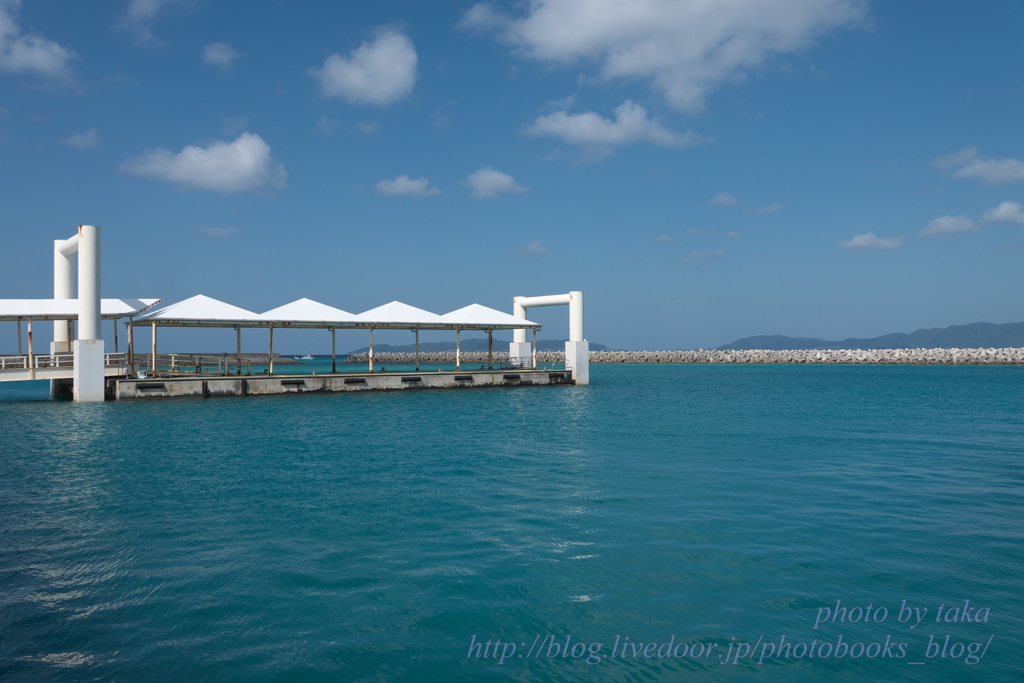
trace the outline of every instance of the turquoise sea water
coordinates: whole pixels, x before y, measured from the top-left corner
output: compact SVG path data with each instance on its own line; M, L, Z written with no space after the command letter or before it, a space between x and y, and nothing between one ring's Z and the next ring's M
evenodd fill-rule
M1021 681L1024 668L1024 367L595 365L590 387L488 389L75 404L45 400L45 384L0 385L0 678L13 680L202 681L742 681Z

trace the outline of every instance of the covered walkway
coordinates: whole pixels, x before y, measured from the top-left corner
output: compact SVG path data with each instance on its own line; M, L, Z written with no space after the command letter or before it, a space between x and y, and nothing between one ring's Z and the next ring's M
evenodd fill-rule
M493 369L493 332L497 330L533 330L534 342L540 325L478 304L474 304L440 315L396 301L356 314L305 298L300 299L262 313L257 313L202 295L197 296L153 310L130 321L129 327L149 326L151 332L150 367L158 365L158 327L198 327L233 328L236 332L236 368L240 375L242 364L241 330L247 328L267 328L268 375L274 373L274 329L327 329L331 334L332 373L337 371L336 330L341 329L362 329L367 331L369 343L369 373L374 373L373 336L375 330L409 330L415 334L415 371L420 369L419 339L421 330L446 330L455 332L456 352L456 371L461 370L461 333L466 330L488 332L488 368ZM129 350L129 357L135 361L134 343ZM536 367L535 352L532 367Z

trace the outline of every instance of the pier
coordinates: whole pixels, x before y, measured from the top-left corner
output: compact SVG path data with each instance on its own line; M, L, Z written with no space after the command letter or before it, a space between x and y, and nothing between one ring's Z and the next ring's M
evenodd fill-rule
M0 299L0 320L17 323L18 354L0 357L0 381L50 380L50 397L70 396L77 402L147 398L230 396L382 390L542 386L589 383L589 345L583 337L583 292L514 299L512 315L474 303L442 315L394 301L356 315L304 297L260 314L202 295L157 308L160 299L100 299L100 226L82 225L71 238L53 241L54 299ZM331 373L274 376L274 330L279 329L320 329L331 333ZM526 307L569 305L571 340L566 343L566 368L560 371L537 368L536 337L541 325L525 319ZM205 357L158 353L159 327L232 328L237 333L234 358L228 355ZM416 350L412 372L374 372L374 330L406 330L414 334ZM422 330L455 332L455 371L420 372L419 341ZM368 373L337 372L336 330L365 330L369 340ZM251 362L243 378L242 330L251 328L267 329L267 367L265 374L252 374ZM487 332L488 340L487 366L469 372L462 368L460 339L463 331ZM38 354L34 344L33 322L53 321L53 339L48 354ZM495 363L494 331L514 332L505 368ZM114 353L105 353L100 321L113 320ZM140 331L149 332L149 353L136 353L136 340ZM118 323L126 318L127 352L119 350ZM27 354L22 347L22 324L27 328ZM533 343L525 342L527 330L533 331ZM74 285L77 265L77 299Z

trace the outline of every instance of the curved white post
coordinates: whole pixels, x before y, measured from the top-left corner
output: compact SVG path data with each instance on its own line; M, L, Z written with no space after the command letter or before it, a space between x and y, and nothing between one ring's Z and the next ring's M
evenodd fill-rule
M566 369L571 371L577 385L589 384L589 345L584 336L583 291L572 291L567 294L532 297L515 296L513 303L513 314L518 318L526 320L526 308L562 305L569 305L569 326L570 338L565 347ZM530 346L526 341L526 329L516 329L514 333L514 340L510 345L510 358L518 359L521 363L532 356Z
M77 251L78 257L78 339L71 342L70 322L61 321L55 322L53 352L67 352L69 343L74 350L73 393L74 401L103 401L105 397L104 348L100 324L100 306L101 298L100 227L91 225L79 225L77 234L66 240L54 240L54 298L65 299L74 298L73 284L75 268L72 258ZM51 381L51 395L55 392L56 386Z
M78 235L68 240L54 240L54 276L53 299L75 299L75 263L73 259L78 243ZM59 320L53 322L53 344L51 348L51 353L65 353L70 351L71 331L71 321Z

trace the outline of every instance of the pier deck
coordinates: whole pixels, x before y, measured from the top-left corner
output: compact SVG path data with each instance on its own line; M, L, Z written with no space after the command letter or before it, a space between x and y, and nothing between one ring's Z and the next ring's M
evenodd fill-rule
M570 385L575 384L569 371L540 369L480 369L470 371L354 373L263 375L247 375L151 377L145 379L125 378L109 379L107 383L107 397L119 400L169 398L203 398L227 396L245 396L308 393L333 393L359 391L477 388L482 387L513 387Z

